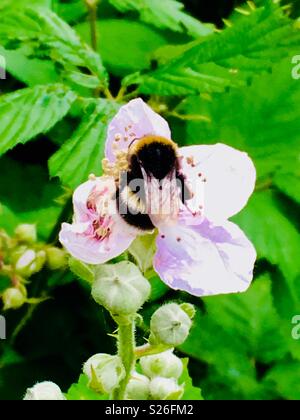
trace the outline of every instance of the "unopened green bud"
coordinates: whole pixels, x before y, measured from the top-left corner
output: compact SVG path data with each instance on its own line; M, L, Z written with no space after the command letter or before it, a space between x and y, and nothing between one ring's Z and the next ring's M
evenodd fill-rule
M47 249L46 247L46 252L47 264L51 271L52 270L58 270L63 268L67 266L67 255L65 251L63 249L55 247L48 247Z
M136 372L133 372L131 377L126 388L126 390L125 399L130 400L148 400L150 395L149 384L150 386L150 381L147 377Z
M29 277L34 274L38 272L42 269L44 264L46 260L46 254L44 250L36 251L32 249L28 249L24 250L22 246L20 251L20 248L15 255L15 258L18 254L20 258L16 258L15 267L17 273L24 277Z
M186 313L179 305L174 303L170 303L163 306L156 311L152 316L150 324L151 334L149 339L152 344L161 343L173 347L177 346L181 344L185 341L188 336L192 323L191 319L189 317Z
M38 383L34 386L32 388L28 388L24 397L24 400L64 400L66 399L58 386L55 383L46 381L44 382Z
M98 353L93 356L84 364L83 368L83 372L88 376L89 380L89 387L97 392L106 393L110 394L119 384L121 380L125 377L125 370L120 357L107 354Z
M184 303L180 305L180 307L188 316L192 321L195 316L196 312L194 305L193 305L189 303Z
M4 291L2 298L4 306L4 310L13 309L17 309L23 305L26 301L27 296L26 295L26 289L22 287L22 291L20 288L9 288Z
M173 378L178 379L181 375L183 370L183 366L182 361L178 357L174 355L172 350L168 350L158 354L146 356L140 359L140 363L144 374L151 378L158 376L168 378Z
M20 242L21 242L29 244L33 243L37 241L37 235L36 226L33 224L22 224L16 227L15 231L16 239Z
M102 305L114 315L130 315L136 313L146 300L149 297L151 288L149 283L143 276L138 268L132 263L127 261L123 261L116 264L101 265L97 268L96 275L96 280L93 285L92 290L92 295L94 299L98 304Z
M152 379L150 383L150 389L151 397L155 400L180 400L183 395L184 391L183 386L179 386L174 379L159 377L155 377L157 378Z

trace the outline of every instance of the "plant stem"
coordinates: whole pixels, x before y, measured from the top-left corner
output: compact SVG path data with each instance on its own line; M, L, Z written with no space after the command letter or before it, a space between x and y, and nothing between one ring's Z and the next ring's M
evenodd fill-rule
M10 345L13 346L16 339L18 335L21 331L27 324L28 322L31 318L34 312L38 305L39 304L30 304L26 312L24 317L23 317L18 325L17 325L10 338Z
M119 324L118 335L118 354L122 361L126 372L124 379L120 383L119 387L113 392L112 399L115 400L122 400L124 399L126 387L130 378L130 376L135 364L135 324L133 319L130 323L126 324Z
M96 0L85 0L85 2L89 12L90 27L91 37L91 43L92 47L96 52L97 50L98 45L97 34L97 24L96 26L97 20L97 13L98 1Z

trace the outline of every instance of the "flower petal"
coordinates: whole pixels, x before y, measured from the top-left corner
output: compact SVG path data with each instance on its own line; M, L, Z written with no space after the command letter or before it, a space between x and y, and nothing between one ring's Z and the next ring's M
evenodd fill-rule
M90 212L87 205L88 198L94 189L98 187L101 188L104 181L102 177L100 177L93 180L89 180L86 182L78 186L74 192L73 197L74 217L76 222L85 222L90 220Z
M135 236L123 233L121 226L118 230L116 227L112 230L110 237L101 241L90 235L84 235L86 229L90 229L88 223L82 223L71 225L72 224L62 223L62 228L59 235L59 239L62 244L72 256L88 264L102 264L121 254L129 247Z
M248 155L224 144L192 146L180 148L180 154L182 157L182 171L192 186L195 195L193 207L197 210L197 208L204 206L204 211L205 217L216 222L221 222L237 213L244 207L253 191L255 186L256 173L254 165Z
M115 196L116 188L114 179L107 176L88 181L78 187L74 193L73 199L74 209L74 224L63 223L61 231L59 235L59 240L72 256L84 262L92 264L101 264L119 255L127 249L136 236L137 231L126 224L117 211L117 206ZM97 227L104 232L101 236L97 235ZM99 224L95 229L95 222ZM109 226L109 231L105 229Z
M157 238L157 252L154 258L154 267L162 280L172 288L186 291L193 295L200 296L240 292L245 291L250 284L253 276L253 270L256 254L254 247L237 225L227 221L221 226L214 225L205 220L198 225L185 226L181 224L161 230Z
M135 139L141 138L149 134L161 136L170 139L171 135L168 124L161 116L156 113L141 99L137 98L122 106L117 114L113 119L109 125L105 151L106 156L111 162L115 162L115 156L113 152L113 145L115 142L118 146L119 150L127 150L131 142Z

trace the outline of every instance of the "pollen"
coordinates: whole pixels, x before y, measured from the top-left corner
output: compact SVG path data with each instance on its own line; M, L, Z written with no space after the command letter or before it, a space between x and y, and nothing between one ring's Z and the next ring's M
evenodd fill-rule
M88 176L88 179L91 181L95 181L96 179L96 175L92 173Z
M115 141L118 142L122 139L122 135L119 133L118 132L115 136Z
M194 157L192 156L188 157L186 159L187 164L193 167L194 167L196 166L194 161Z

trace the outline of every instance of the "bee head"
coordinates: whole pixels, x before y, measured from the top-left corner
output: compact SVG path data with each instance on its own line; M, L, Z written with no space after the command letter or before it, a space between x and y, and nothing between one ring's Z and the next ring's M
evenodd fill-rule
M148 176L150 175L159 180L163 179L172 171L178 167L177 158L177 145L171 140L156 136L147 136L138 140L133 146L131 153L131 162L132 166L136 166L138 164L143 167Z

